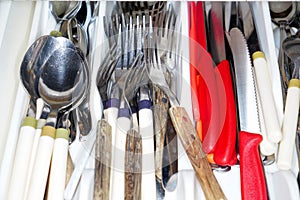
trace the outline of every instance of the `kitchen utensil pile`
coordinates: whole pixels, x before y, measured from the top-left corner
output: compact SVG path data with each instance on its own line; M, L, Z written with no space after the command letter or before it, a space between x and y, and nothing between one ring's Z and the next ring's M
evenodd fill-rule
M269 198L265 169L273 165L279 171L293 169L295 141L299 153L299 127L297 127L300 96L299 66L300 52L299 32L294 34L291 30L298 29L298 2L269 3L270 15L274 23L280 27L279 68L271 70L269 57L261 40L261 28L255 17L255 2L188 2L189 30L189 40L182 35L182 19L180 13L172 2L111 2L112 8L107 9L103 18L99 18L98 7L100 2L59 2L49 2L49 9L57 23L54 31L37 39L26 52L20 68L21 80L30 97L27 114L23 121L18 140L7 199L72 199L90 153L94 156L94 199L165 199L167 193L178 189L177 183L178 161L182 155L188 157L206 199L227 199L213 171L225 173L238 165L240 169L241 196L244 200ZM66 183L68 149L76 137L86 137L93 144L74 171L70 180ZM191 94L193 112L189 113L179 100L182 91L178 86L184 83L181 73L184 69L182 63L185 59L189 60ZM102 25L105 48L101 49L102 63L98 66L93 66L92 58L99 56L95 54L95 33L97 23ZM91 116L94 111L90 104L91 84L96 86L100 97L101 119L96 123ZM279 97L274 93L273 74L274 70L280 74L283 94ZM279 110L276 99L283 98L285 105L284 110ZM182 41L188 41L189 49L182 49ZM91 82L93 69L97 71L96 80ZM176 135L184 149L181 156ZM189 51L189 58L183 57L185 50Z

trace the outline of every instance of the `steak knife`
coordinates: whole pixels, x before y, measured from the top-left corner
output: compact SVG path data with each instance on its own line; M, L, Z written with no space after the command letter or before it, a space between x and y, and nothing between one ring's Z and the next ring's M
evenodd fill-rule
M232 82L232 80L229 62L226 60L225 39L225 34L223 26L223 2L211 2L211 8L209 17L210 33L210 41L212 57L216 65L217 65L215 69L219 72L222 80L217 82L219 90L219 100L224 101L222 97L222 86L225 90L226 107L225 112L225 119L223 127L215 148L214 152L214 160L216 164L223 165L232 165L236 164L237 159L236 148L236 115L235 100Z
M262 141L262 137L260 134L259 113L258 115L257 100L253 72L253 68L250 61L250 58L247 44L243 34L238 28L232 28L227 36L231 50L233 55L237 90L240 129L239 136L240 169L242 199L247 200L254 199L267 200L267 191L265 178L258 145Z

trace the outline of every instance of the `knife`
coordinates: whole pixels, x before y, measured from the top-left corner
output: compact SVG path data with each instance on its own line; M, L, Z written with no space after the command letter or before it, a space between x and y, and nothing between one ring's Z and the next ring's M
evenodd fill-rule
M247 44L243 34L238 28L232 28L229 33L226 34L233 56L237 91L239 115L240 130L239 135L240 170L242 198L244 200L256 199L265 200L267 199L267 194L266 181L258 147L259 143L263 140L260 134L260 128L259 119L254 81L253 70L251 63Z
M238 4L240 5L239 9L243 22L245 37L247 41L249 49L250 54L253 58L253 62L254 70L258 88L259 99L261 103L262 111L264 122L266 129L266 139L263 135L264 144L266 143L269 144L269 147L272 147L271 143L277 143L282 139L281 127L277 116L277 112L274 97L273 99L272 84L270 74L267 67L267 63L264 54L260 50L260 45L259 41L257 37L256 28L254 24L252 15L252 11L248 2L242 2ZM267 151L265 155L270 155L275 153L275 145L270 149L265 145L263 145L261 149L265 149Z
M214 151L214 160L216 164L223 165L232 165L236 164L237 160L236 147L236 117L235 100L230 69L230 65L226 58L225 42L223 24L223 2L211 2L211 8L209 18L209 22L211 34L210 41L212 57L214 61L217 65L216 68L219 72L222 80L217 82L219 84L218 87L221 87L220 84L224 87L226 96L226 111L224 124L220 135ZM219 95L223 94L219 91ZM223 101L223 97L219 100Z
M205 89L205 85L202 78L196 68L190 63L190 74L192 93L193 115L196 122L197 132L198 136L202 141L202 134L206 132L202 128L202 121L206 121L208 118L208 107L206 101L207 92ZM206 49L206 38L204 22L204 11L202 6L202 2L189 2L189 10L190 12L189 17L190 27L189 34L190 38L194 40L199 43ZM190 52L192 58L194 52L191 47ZM200 112L199 107L204 107ZM201 92L202 98L199 97ZM202 35L200 38L200 33ZM203 38L203 40L200 39ZM202 91L199 90L202 89ZM200 117L201 114L201 119Z
M212 62L208 63L203 63L199 64L198 60L199 56L208 55L206 49L206 43L205 20L204 12L202 2L197 2L197 4L192 2L190 5L190 31L189 33L191 38L190 43L190 58L191 62L190 67L193 69L190 71L196 70L196 74L191 74L191 85L196 84L197 88L192 90L194 95L192 97L194 104L193 102L194 117L196 121L197 133L199 137L203 142L203 149L205 153L210 153L215 146L220 133L219 112L220 109L218 100L217 89L215 78L215 74L213 69ZM210 162L214 162L214 161L210 159ZM209 155L208 158L212 158Z

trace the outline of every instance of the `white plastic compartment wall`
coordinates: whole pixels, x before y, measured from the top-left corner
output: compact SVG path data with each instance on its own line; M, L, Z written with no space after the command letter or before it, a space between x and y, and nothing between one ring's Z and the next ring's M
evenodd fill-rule
M28 96L20 82L18 89L10 128L12 127L8 133L8 138L0 174L0 200L7 190L9 177L10 177L15 148L18 136L18 131L22 120L25 114L26 107L28 103ZM186 155L183 154L179 159L179 168L177 188L172 192L166 192L166 199L205 199L202 191ZM265 168L269 195L271 200L282 199L299 199L299 192L294 174L287 172L280 172L272 165ZM109 2L101 1L100 3L98 23L93 61L92 84L91 90L96 94L91 96L91 105L93 112L93 119L98 121L101 117L101 113L100 98L97 90L94 84L97 72L97 66L99 66L104 56L99 47L105 47L105 34L103 28L103 16L107 13L105 8L111 8L113 2ZM49 6L47 1L37 1L32 24L28 47L40 36L47 34L55 27L55 21L49 10ZM227 198L231 200L241 200L239 166L235 165L229 172L223 173L215 171L214 172ZM189 85L190 80L189 75L189 54L187 53L189 48L188 43L182 43L182 49L185 50L182 67L182 77L184 83L181 88L180 102L187 110L191 118L192 117L190 96L191 96ZM93 157L91 157L82 176L81 182L73 199L93 199ZM188 38L188 7L187 2L172 2L178 13L180 14L182 22L182 36Z

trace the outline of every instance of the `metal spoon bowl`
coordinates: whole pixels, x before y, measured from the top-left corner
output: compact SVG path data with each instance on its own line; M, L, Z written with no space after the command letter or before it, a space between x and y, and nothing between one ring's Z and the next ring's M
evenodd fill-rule
M60 48L70 48L75 50L76 48L73 43L69 40L65 38L61 37L54 37L47 35L39 38L33 43L27 51L23 59L20 69L20 78L25 88L31 97L39 97L38 87L38 82L40 74L40 69L45 63L52 54L56 50Z
M80 1L50 1L49 7L50 5L50 10L53 15L57 21L67 20L75 16L81 7L82 2Z
M39 81L38 90L40 95L46 103L50 105L52 109L57 110L61 110L68 107L72 105L73 108L80 104L87 91L88 85L88 70L84 62L76 50L69 48L61 48L54 51L45 64L41 69L41 75Z

